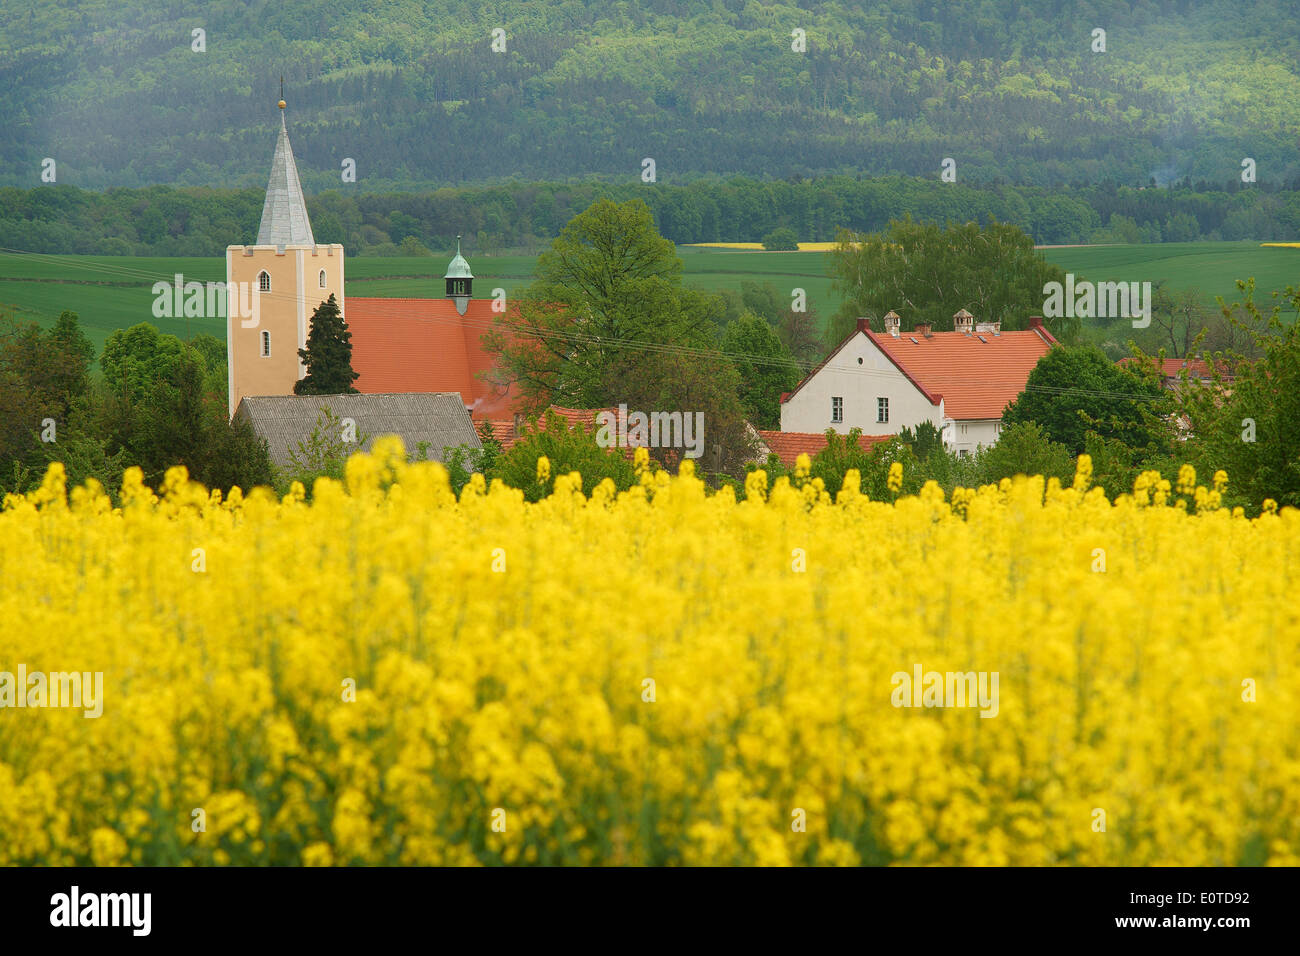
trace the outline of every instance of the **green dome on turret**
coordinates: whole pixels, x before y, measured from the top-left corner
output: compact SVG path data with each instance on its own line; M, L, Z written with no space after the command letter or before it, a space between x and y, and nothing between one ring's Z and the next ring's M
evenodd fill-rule
M455 257L450 261L445 277L445 296L453 300L459 313L464 316L467 305L472 294L472 284L473 276L467 261L460 253L460 236L457 236L457 251Z
M455 256L450 262L444 278L449 279L457 278L460 279L472 279L473 277L470 267L466 259L461 255L460 248L460 236L457 236L457 251Z

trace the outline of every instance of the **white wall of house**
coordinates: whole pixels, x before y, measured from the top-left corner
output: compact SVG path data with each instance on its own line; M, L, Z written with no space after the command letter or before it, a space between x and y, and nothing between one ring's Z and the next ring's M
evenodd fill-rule
M861 332L857 332L836 354L781 407L781 431L821 433L829 427L844 435L856 426L866 435L897 434L904 427L914 428L925 420L939 428L943 417L942 403L935 405ZM879 421L878 410L881 397L888 400L888 422ZM842 398L842 420L833 421L834 398Z
M979 447L987 447L996 443L1001 432L1001 419L991 419L989 420L951 420L944 438L951 449L961 454L974 454Z

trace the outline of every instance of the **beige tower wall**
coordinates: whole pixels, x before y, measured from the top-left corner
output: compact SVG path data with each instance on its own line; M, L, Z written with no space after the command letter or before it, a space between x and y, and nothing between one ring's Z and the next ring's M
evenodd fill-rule
M228 376L229 410L231 417L244 396L292 394L294 385L306 372L297 355L299 348L305 348L312 312L333 293L341 309L345 310L344 281L344 252L341 244L314 246L229 246L226 251ZM270 275L271 292L258 295L253 317L237 315L240 284L251 291L259 287L259 275L264 271ZM262 330L270 332L270 357L262 356ZM320 272L325 272L325 286L320 285Z

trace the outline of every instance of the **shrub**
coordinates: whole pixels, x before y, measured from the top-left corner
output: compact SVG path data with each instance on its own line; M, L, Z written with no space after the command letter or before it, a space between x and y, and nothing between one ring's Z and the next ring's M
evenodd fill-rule
M581 475L583 492L588 495L605 477L611 478L618 490L626 490L637 481L634 465L619 450L604 449L597 445L594 437L595 425L570 429L566 421L553 411L547 410L544 420L525 427L525 433L511 449L500 456L490 469L487 478L499 478L508 485L523 491L527 500L536 501L549 494L555 476L576 471ZM543 457L549 461L549 476L540 482L538 476L538 460Z
M1068 484L1072 478L1075 468L1073 455L1065 446L1050 439L1042 427L1035 422L1025 422L1003 426L998 442L994 446L980 451L977 457L980 483L997 483L1002 478L1019 474L1055 477Z
M772 251L798 251L798 237L794 230L788 227L778 227L763 237L762 242L765 250Z

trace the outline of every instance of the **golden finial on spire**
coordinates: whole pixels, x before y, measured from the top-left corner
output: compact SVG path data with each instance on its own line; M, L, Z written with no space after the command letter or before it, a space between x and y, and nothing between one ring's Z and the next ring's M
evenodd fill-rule
M285 109L287 104L283 97L283 76L281 76L280 81L280 98L278 102L278 106L281 110Z

